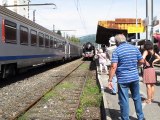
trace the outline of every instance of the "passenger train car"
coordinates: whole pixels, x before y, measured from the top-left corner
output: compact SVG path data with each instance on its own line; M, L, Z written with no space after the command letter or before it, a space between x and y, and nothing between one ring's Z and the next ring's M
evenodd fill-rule
M82 51L81 47L70 42L64 38L57 34L35 23L13 12L1 6L0 7L0 68L1 78L5 78L9 75L14 75L16 72L16 70L22 68L30 66L38 65L44 63L55 61L62 61L69 60L73 58L76 58L81 57Z

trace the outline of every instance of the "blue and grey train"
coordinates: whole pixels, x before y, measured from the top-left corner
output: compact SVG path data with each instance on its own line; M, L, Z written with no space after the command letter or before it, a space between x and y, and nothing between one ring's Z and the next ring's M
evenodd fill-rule
M64 61L69 60L73 58L76 58L81 57L82 53L82 47L72 43L67 40L54 32L47 29L43 27L38 24L31 21L1 6L0 7L0 73L2 78L6 78L7 76L14 75L18 69L27 67L46 63L56 61Z

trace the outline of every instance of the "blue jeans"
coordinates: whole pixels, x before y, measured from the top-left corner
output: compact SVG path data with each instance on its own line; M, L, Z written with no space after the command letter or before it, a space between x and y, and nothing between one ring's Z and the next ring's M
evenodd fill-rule
M117 93L117 79L116 75L115 75L112 80L112 86L113 84L112 93Z
M139 85L139 81L133 81L135 82L127 83L118 83L118 92L119 102L121 113L121 119L124 120L129 120L129 95L128 90L130 89L132 96L132 98L134 102L136 112L138 120L142 120L144 119L144 115L142 109L142 104L140 95L139 90L140 90Z

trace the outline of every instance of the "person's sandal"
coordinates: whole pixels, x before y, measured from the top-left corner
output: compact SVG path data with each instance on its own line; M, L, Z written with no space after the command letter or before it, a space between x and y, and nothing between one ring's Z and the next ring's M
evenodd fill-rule
M148 99L144 100L144 103L149 104L151 104L151 99Z

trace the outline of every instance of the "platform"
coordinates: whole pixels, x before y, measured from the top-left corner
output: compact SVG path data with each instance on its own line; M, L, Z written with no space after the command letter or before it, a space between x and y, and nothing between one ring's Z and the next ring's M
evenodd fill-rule
M103 95L104 107L105 108L106 120L120 120L120 108L118 102L118 94L116 95L111 95L109 89L107 88L108 80L108 75L105 73L99 74L98 69L97 70L97 74L99 82L101 87L101 91ZM142 104L144 115L146 120L160 120L160 105L159 107L160 101L160 67L159 69L157 66L156 71L158 74L157 80L158 80L157 84L155 86L155 96L154 101L150 104L143 103L143 101L142 100ZM130 95L129 101L130 109L130 120L136 120L137 118L133 102ZM146 98L146 87L142 80L142 77L138 77L140 78L140 92L142 99Z

